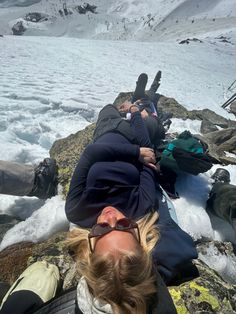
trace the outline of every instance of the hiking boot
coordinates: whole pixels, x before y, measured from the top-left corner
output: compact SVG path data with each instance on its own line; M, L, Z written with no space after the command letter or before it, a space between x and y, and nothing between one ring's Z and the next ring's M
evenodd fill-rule
M136 83L136 88L133 94L131 102L133 103L138 100L146 97L145 92L146 85L148 80L148 77L146 73L141 73L143 74L140 74Z
M228 171L225 169L221 168L217 168L215 172L211 177L215 182L214 183L218 182L229 183L230 181L230 175L229 171Z
M50 198L56 195L57 194L58 174L58 168L54 159L50 158L45 158L35 169L35 175L34 186L32 190L28 195L29 196L35 196L41 199L45 199Z
M158 71L154 79L152 84L151 85L150 89L147 92L147 96L148 94L149 98L153 100L156 92L160 85L161 73L161 71Z

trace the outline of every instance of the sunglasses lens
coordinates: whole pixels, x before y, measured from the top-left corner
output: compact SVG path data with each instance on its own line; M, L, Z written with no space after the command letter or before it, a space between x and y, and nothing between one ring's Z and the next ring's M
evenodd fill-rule
M107 223L99 223L101 224L96 224L92 229L92 235L96 237L96 236L100 236L108 232L109 230L110 232L110 225Z
M117 229L122 230L132 228L133 224L131 220L126 218L124 218L119 220L118 220L116 225Z

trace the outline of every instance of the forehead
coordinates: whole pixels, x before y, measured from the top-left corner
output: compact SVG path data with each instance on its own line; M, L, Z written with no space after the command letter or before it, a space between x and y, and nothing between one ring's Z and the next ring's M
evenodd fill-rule
M110 252L115 252L120 250L135 251L138 244L138 242L134 234L134 230L120 231L114 230L109 233L96 239L95 248L95 252L98 254L104 254Z

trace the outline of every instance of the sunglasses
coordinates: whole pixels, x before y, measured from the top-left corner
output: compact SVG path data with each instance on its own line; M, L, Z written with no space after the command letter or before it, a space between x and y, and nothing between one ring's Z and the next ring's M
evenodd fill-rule
M115 226L110 226L107 222L95 224L92 228L88 236L88 238L90 250L92 253L94 250L94 240L93 242L93 246L92 243L91 238L99 237L109 233L114 230L120 231L124 231L128 230L133 229L137 230L138 240L139 244L140 242L140 234L138 224L134 221L128 218L124 218L117 220Z

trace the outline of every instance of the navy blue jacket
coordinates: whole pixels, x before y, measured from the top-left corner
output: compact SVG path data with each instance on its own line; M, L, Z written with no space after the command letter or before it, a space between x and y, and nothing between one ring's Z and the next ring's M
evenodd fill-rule
M66 202L65 210L68 220L82 227L91 228L104 207L111 205L117 208L127 217L137 220L145 215L154 209L159 212L159 218L157 224L160 231L160 238L153 251L153 257L158 267L159 271L166 283L170 282L178 273L179 270L192 259L197 258L197 253L192 238L185 232L171 219L166 201L164 200L158 185L154 171L139 162L139 146L130 143L125 137L118 133L107 133L98 138L96 143L88 145L84 151L77 165L72 178ZM138 114L134 116L134 123L140 123L141 118Z

